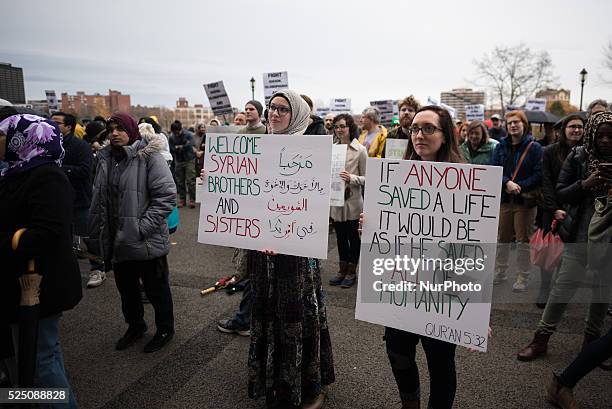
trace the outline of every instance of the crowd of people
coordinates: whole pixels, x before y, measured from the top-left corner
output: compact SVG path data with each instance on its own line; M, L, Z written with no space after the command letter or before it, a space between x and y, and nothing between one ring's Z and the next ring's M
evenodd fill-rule
M486 121L455 122L447 110L437 106L422 106L412 95L400 101L398 122L388 128L381 124L379 109L368 106L357 120L350 114L315 116L311 99L288 89L275 93L265 107L256 100L248 101L232 122L244 134L326 135L347 148L346 163L339 177L345 182L344 205L330 208L330 227L335 233L339 258L338 271L326 284L322 282L320 260L261 251L235 249L233 262L243 286L242 299L234 317L217 322L218 331L251 337L248 361L248 391L250 398L264 397L269 408L318 408L324 405L324 389L336 379L324 294L325 285L351 288L356 282L361 245L360 228L363 212L367 157L386 158L385 141L396 139L408 141L402 160L491 165L503 168L497 254L493 283L500 286L509 278L510 244L515 244L518 270L511 289L515 292L528 291L531 270L529 241L536 228L558 231L565 243L586 246L566 246L559 267L542 271L537 305L544 310L532 341L517 354L518 361L529 361L543 356L567 306L584 280L611 271L610 260L590 254L586 243L612 244L612 114L606 100L593 101L586 113L572 113L563 118L545 138L535 138L524 111L511 111ZM0 253L8 268L0 277L1 320L0 325L0 371L16 383L15 341L19 336L21 280L33 259L41 276L35 377L20 386L68 387L57 331L62 312L73 308L82 297L80 274L75 254L90 258L89 289L102 285L112 269L127 330L114 346L119 351L130 347L147 332L143 304L144 300L154 307L156 332L143 351L151 354L171 342L175 331L172 293L169 280L169 236L176 227L170 219L183 207L195 208L196 176L205 175L206 127L223 125L218 118L186 129L176 120L165 133L155 117L133 118L124 112L96 118L85 125L82 137L75 135L78 119L70 113L56 112L50 118L11 107L0 108L0 215ZM431 388L427 408L452 408L457 386L456 345L394 328L385 328L386 351L404 409L421 408L419 372L415 359L417 343L423 344ZM590 305L585 323L583 350L561 374L552 376L546 399L563 408L578 408L571 389L595 367L612 370L605 360L612 356L612 330L603 328L612 294L601 294ZM76 397L71 393L69 407L77 407Z

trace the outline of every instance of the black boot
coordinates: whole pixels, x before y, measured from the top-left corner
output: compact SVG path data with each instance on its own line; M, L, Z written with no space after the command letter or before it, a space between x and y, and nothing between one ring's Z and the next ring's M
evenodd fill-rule
M123 350L131 346L139 339L143 337L147 330L146 323L141 325L130 325L125 333L122 338L120 338L116 344L116 350Z

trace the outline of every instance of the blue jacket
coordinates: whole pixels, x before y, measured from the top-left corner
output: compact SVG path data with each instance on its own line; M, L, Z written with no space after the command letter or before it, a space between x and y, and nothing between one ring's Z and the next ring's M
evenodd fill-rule
M523 139L517 150L512 154L512 138L509 136L501 140L494 150L490 165L503 166L502 189L501 203L507 203L511 201L511 197L505 191L505 186L507 182L511 180L514 171L523 152L530 142L534 141L522 164L520 169L514 182L520 185L522 193L535 189L541 185L542 173L542 149L541 145L537 143L531 135L527 134ZM514 202L518 204L522 204L522 199L516 196Z

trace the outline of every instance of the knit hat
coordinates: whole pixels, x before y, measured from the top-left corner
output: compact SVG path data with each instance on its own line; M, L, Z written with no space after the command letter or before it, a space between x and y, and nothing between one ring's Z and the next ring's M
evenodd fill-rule
M250 104L250 105L254 106L258 113L259 117L261 117L263 112L263 107L261 103L255 100L251 100L246 103L245 106Z
M106 129L106 125L99 121L91 121L86 125L85 130L85 137L87 141L91 143L97 139Z

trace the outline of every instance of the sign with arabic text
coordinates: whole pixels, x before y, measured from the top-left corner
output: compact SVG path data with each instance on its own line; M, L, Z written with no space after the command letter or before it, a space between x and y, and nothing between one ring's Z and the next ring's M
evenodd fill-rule
M255 250L271 250L277 253L325 259L327 254L332 148L332 139L325 135L304 137L291 135L209 134L207 136L204 170L206 169L199 224L198 242Z

